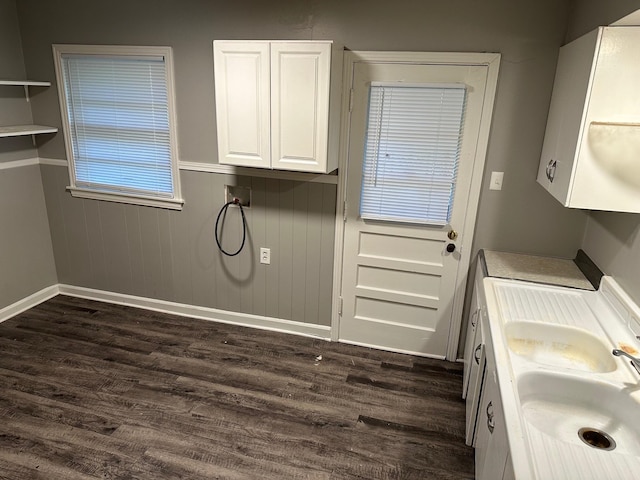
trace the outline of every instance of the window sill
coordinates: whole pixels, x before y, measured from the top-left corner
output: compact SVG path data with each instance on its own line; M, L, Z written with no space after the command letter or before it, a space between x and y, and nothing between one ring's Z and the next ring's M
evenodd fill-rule
M184 199L154 198L139 196L96 191L68 186L67 189L73 197L114 202L123 203L141 206L145 206L177 210L182 210L184 203Z

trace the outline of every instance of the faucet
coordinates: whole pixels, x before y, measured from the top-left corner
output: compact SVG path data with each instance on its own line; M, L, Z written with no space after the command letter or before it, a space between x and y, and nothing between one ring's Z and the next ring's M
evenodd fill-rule
M624 351L619 349L613 349L611 353L615 356L623 356L629 358L631 361L632 366L636 369L636 370L640 375L640 358L636 357L635 357Z

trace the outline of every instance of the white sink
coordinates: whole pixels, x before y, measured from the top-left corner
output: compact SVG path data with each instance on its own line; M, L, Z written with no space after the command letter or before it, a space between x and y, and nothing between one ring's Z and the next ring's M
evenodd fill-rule
M517 382L517 388L524 419L531 426L556 439L576 445L583 446L587 452L594 448L632 455L640 455L640 404L630 393L634 388L629 391L598 380L592 380L553 373L531 371L520 375ZM581 429L589 429L585 435L591 444L585 443L580 434Z
M640 308L612 278L604 276L597 292L493 278L484 279L488 328L495 356L495 374L500 392L509 449L515 477L519 480L575 479L620 480L640 471L640 376L629 364L629 359L613 356L612 349L630 347L640 350L636 335L640 334Z
M507 345L512 352L533 362L551 366L591 372L610 372L616 370L616 363L611 352L612 348L606 345L600 338L581 328L537 322L519 321L507 322L504 328Z

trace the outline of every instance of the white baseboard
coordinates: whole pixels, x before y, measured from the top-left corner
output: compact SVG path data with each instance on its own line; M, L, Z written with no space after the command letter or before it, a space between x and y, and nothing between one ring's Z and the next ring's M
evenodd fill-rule
M213 308L192 305L161 300L75 286L61 284L57 286L59 294L116 304L123 305L187 317L243 326L328 340L330 339L330 327L317 325L270 317L226 311Z
M376 345L364 342L360 342L349 340L339 338L338 341L341 343L380 350L390 352L422 357L435 359L440 360L446 360L446 357L442 355L437 355L427 354L422 352L409 350L400 349L384 346Z
M31 308L55 296L59 293L58 285L52 285L54 286L47 287L39 291L4 308L0 309L0 323Z

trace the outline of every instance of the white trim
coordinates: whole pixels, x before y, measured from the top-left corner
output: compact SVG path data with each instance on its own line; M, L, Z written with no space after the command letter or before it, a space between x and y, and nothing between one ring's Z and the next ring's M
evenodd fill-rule
M383 351L405 354L427 358L431 358L441 360L445 360L445 357L436 355L426 354L423 352L392 348L388 347L383 348L378 345L373 345L362 342L358 342L349 340L344 340L340 339L339 342L341 343L363 347L370 348Z
M350 65L358 61L366 63L427 64L458 65L470 65L474 66L483 65L489 65L500 58L500 54L496 53L438 52L408 52L390 51L386 52L372 51L347 51L345 54L345 66Z
M350 98L355 64L359 62L366 63L425 64L487 66L488 70L480 129L478 136L471 186L469 192L467 212L464 223L464 237L467 243L459 246L460 259L456 276L456 288L449 331L446 360L456 361L464 301L466 281L470 262L470 258L482 181L496 90L500 59L500 54L494 53L422 52L390 52L346 51L344 58L343 95L338 176L339 176L336 215L333 292L331 332L333 341L338 339L340 319L338 314L340 302L344 240L345 195L347 177L346 171L348 152L350 117Z
M59 294L114 304L123 305L159 312L217 322L304 336L326 340L330 340L330 327L270 317L235 312L156 299L63 284L56 284L45 288L0 310L0 323L13 317Z
M48 165L64 167L68 167L68 163L66 159L62 159L44 158L41 157L38 162L42 165Z
M123 305L182 316L273 331L329 340L330 336L330 327L323 326L269 317L234 312L217 309L130 295L63 284L58 285L60 294L115 304Z
M5 321L55 296L59 293L58 285L52 285L41 290L10 305L1 309L0 310L0 323Z
M168 199L148 197L114 193L107 193L68 186L66 189L70 192L73 197L122 203L171 209L176 210L181 210L184 203L184 199Z
M185 161L180 161L178 164L179 170L209 173L246 176L308 182L330 184L338 184L338 174L319 174L300 172L286 171L254 168L215 164L203 162ZM39 164L65 167L69 164L66 159L39 158ZM37 163L37 159L29 159ZM0 169L2 169L2 163L0 163ZM14 165L18 167L23 165Z
M319 174L300 172L276 170L226 165L200 162L184 161L179 161L179 169L182 170L202 172L233 175L237 175L289 180L321 183L334 184L338 184L338 176L329 174Z
M352 52L345 51L343 62L342 97L338 157L338 182L335 225L332 306L331 331L333 341L339 341L339 332L341 311L343 307L343 302L341 298L342 286L342 270L344 243L344 231L346 215L345 195L347 178L346 171L350 131L351 102L354 62Z
M482 62L477 63L486 65L488 69L484 97L484 101L477 141L475 158L463 230L465 243L461 244L459 252L461 256L458 266L456 290L454 297L452 316L450 327L446 358L451 361L455 361L457 357L464 305L465 293L471 258L472 245L474 238L478 207L480 199L483 176L486 159L496 93L501 55L497 53L477 54L479 58L483 58Z
M26 159L4 162L0 162L0 170L4 170L9 169L25 167L26 166L37 165L40 163L38 158L30 158Z

